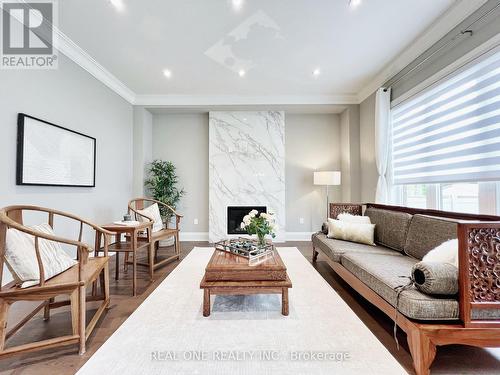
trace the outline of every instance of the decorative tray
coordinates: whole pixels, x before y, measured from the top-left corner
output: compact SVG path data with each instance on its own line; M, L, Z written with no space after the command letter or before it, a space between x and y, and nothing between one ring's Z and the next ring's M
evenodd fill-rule
M269 254L274 250L274 246L269 243L263 246L259 245L257 240L239 237L231 239L223 240L215 243L215 249L218 250L228 252L239 256L244 257L250 260L254 260L265 256Z

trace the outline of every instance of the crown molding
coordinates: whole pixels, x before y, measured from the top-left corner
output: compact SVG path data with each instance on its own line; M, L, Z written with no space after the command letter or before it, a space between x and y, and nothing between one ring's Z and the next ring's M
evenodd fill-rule
M91 56L74 42L65 34L55 26L54 31L56 35L55 41L56 39L55 48L62 53L105 85L130 103L134 105L136 94L131 90L121 81L109 71L100 64Z
M341 104L358 104L358 95L329 95L325 96L321 95L287 96L274 95L260 96L217 95L137 95L134 104L138 105L171 106L195 106L232 105L322 105Z
M419 56L448 33L451 30L485 3L488 0L459 0L440 17L422 34L418 37L394 59L381 70L370 83L367 84L358 94L358 103L362 102L379 88L392 77L398 73Z

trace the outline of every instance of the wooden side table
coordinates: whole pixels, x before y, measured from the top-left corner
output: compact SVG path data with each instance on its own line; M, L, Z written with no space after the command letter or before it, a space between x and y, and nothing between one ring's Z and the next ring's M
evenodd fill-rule
M115 252L116 256L116 260L115 279L118 280L119 276L119 254L122 252L126 254L131 253L133 258L132 262L133 272L133 296L136 296L137 260L137 252L142 249L149 249L153 222L144 222L133 226L114 224L115 223L101 225L102 228L115 233L115 241L108 246L108 252ZM138 241L139 234L145 230L147 231L147 236L146 240ZM125 234L125 240L121 241L122 234ZM101 248L96 250L96 254L104 249Z

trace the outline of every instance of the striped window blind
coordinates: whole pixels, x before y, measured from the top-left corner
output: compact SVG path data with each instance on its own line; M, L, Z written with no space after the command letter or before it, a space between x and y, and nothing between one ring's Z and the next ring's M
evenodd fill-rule
M496 180L500 180L500 50L484 58L473 62L459 72L440 81L394 108L391 113L392 121L392 176L394 184L416 184Z

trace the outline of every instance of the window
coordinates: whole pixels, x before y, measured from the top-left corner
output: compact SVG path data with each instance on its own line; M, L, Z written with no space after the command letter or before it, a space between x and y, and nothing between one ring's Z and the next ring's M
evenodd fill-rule
M440 185L440 208L447 211L453 211L471 213L479 213L479 183L458 183L456 184L444 184Z
M429 186L427 185L405 185L403 193L404 195L404 205L409 207L422 208L427 208L427 197Z
M390 171L395 203L421 208L431 208L453 211L473 213L500 214L500 160L500 50L497 49L474 61L458 71L408 99L392 109L392 140Z
M448 211L496 215L500 215L500 182L477 182L475 183L468 182L464 183L423 184L417 185L402 185L394 187L394 203L400 205L417 208L421 208L438 209Z

